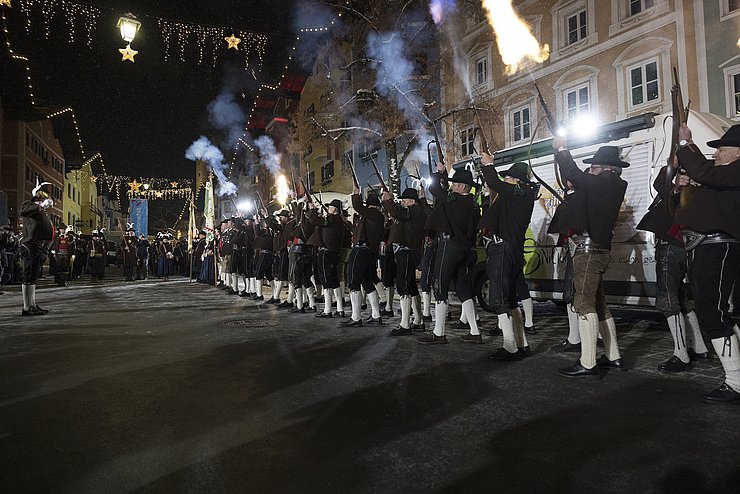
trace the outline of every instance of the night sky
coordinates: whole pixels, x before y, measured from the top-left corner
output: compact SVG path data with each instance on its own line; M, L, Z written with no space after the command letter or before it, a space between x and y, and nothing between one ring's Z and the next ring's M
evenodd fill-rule
M293 0L125 0L85 0L102 9L90 48L86 44L83 28L77 27L77 41L69 44L66 24L59 0L50 27L50 39L44 39L42 16L36 12L30 35L26 33L25 20L20 11L20 0L14 0L12 9L6 11L10 36L14 51L28 56L31 62L31 73L38 104L58 107L71 106L75 109L87 156L101 151L109 173L134 176L192 177L193 165L183 157L186 149L200 134L213 135L213 130L208 121L207 106L218 94L228 76L231 86L246 114L250 108L259 83L274 83L279 77L294 39L292 20ZM243 57L222 42L220 59L215 69L209 60L198 66L194 39L188 49L187 62L181 62L176 52L165 63L164 44L155 17L218 26L225 26L266 33L269 37L263 70L256 81L244 67ZM117 17L131 11L143 24L131 47L139 51L134 63L122 62L118 49L125 46L116 27ZM230 156L229 150L223 149L227 161Z

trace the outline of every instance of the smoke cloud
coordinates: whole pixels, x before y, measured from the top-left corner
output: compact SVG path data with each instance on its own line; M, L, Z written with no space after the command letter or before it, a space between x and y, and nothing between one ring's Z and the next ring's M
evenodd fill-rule
M429 11L435 24L439 25L439 24L443 23L445 19L448 14L455 10L456 6L456 0L432 0L429 5Z
M207 137L201 136L187 149L185 155L186 159L193 161L201 160L206 162L209 168L217 178L219 186L217 192L219 196L236 194L237 189L236 185L231 182L226 178L225 171L229 168L224 162L224 157L222 152L214 145L210 141Z
M209 122L217 129L223 132L226 140L225 145L229 147L234 146L239 138L243 133L246 117L242 109L236 101L233 92L222 91L208 106Z
M273 176L277 177L281 172L281 154L277 151L273 140L268 136L261 136L254 141L254 144L258 149L260 153L260 157L262 162Z

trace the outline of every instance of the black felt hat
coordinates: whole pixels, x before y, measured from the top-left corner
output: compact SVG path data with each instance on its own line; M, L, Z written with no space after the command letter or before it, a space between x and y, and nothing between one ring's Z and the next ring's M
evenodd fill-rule
M707 142L707 145L714 148L718 148L723 146L734 147L740 147L740 124L731 126L720 139L714 140Z
M418 201L419 198L417 189L412 188L406 188L403 192L400 197L400 199L412 199Z
M457 171L449 178L449 182L457 183L461 183L472 186L474 183L472 173L467 169L462 169Z
M522 162L515 162L510 168L500 174L506 178L507 176L516 178L524 182L529 182L529 164Z
M614 166L623 168L630 167L629 163L621 160L618 146L601 146L591 158L585 159L582 161L587 164L593 164L605 166Z
M341 211L343 205L341 200L337 199L333 199L328 205L328 206L332 206L336 208Z
M367 196L366 204L369 206L381 206L381 202L379 196L376 194L371 194Z

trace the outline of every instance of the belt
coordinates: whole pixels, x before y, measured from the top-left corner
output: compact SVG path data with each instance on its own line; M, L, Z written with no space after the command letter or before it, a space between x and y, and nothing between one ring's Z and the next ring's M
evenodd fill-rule
M684 243L685 250L690 251L697 247L698 245L703 244L730 243L736 243L740 242L739 240L732 236L723 232L718 232L705 234L688 229L683 229L681 232Z
M484 248L487 248L491 243L498 244L499 244L503 243L503 239L497 235L493 234L489 236L482 236L482 237Z
M358 242L353 246L356 247L367 248L368 246L366 242Z
M592 250L597 250L610 251L610 248L599 244L592 240L589 236L581 235L575 235L570 238L575 243L576 249L581 250L587 251Z

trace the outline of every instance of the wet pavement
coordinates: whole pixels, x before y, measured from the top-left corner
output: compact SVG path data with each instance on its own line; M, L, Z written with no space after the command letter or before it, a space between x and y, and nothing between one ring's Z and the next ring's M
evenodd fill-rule
M533 355L520 362L496 364L486 358L501 342L496 330L481 346L460 341L463 331L451 331L448 345L422 346L409 337L389 338L384 334L399 321L393 317L385 327L339 328L337 319L317 319L229 296L214 288L177 279L167 283L155 280L125 284L117 281L38 290L38 303L51 311L47 316L21 318L18 289L0 295L0 492L358 492L740 492L740 406L703 404L697 396L722 382L717 360L696 365L687 373L666 376L656 366L671 355L673 345L663 319L652 311L615 309L622 352L630 372L610 374L595 382L564 379L555 373L575 356L550 353L549 347L568 334L564 310L551 303L535 303L536 335L529 337ZM482 314L482 332L495 328L495 316Z

